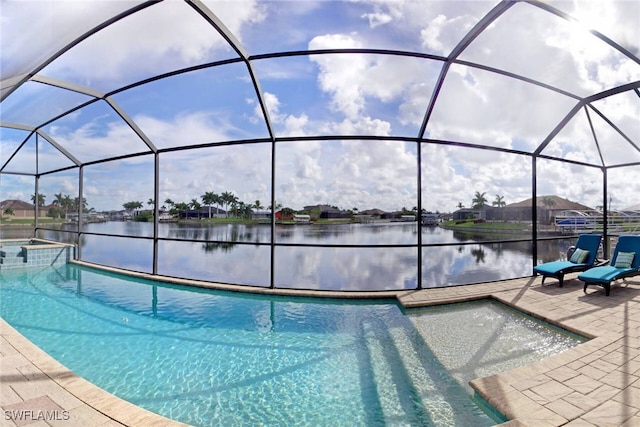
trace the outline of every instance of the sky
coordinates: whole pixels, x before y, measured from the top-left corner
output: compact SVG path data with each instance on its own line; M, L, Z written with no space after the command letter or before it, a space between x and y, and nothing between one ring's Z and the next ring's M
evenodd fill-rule
M633 1L551 1L546 3L579 19L578 23L569 22L524 2L512 6L464 49L448 70L425 130L425 139L473 144L479 149L432 143L417 145L417 139L446 57L497 1L204 1L252 59L249 68L222 36L185 2L168 0L123 19L83 41L43 68L38 75L80 86L86 94L32 81L25 83L0 103L0 121L36 127L81 163L85 163L83 190L89 205L98 211L120 209L124 203L153 199L154 157L148 154L101 163L101 159L149 152L149 147L132 128L132 122L158 150L221 143L215 146L163 152L159 157L160 201L189 202L208 192L232 192L245 202L270 206L273 191L276 203L296 209L320 203L345 208L395 210L417 206L418 168L422 179L422 207L430 211L451 212L459 205L470 206L476 193L483 193L490 204L499 195L508 204L532 197L532 157L480 148L490 147L531 154L583 97L640 80L640 3ZM13 78L34 68L78 35L137 2L25 1L1 0L0 52L3 94ZM637 88L592 103L593 108L581 109L546 146L542 155L596 165L619 165L640 160L640 99ZM556 195L594 207L603 205L602 169L538 158L536 173L538 195ZM0 127L0 162L5 172L35 173L37 150L39 172L55 171L74 164L43 138L34 135L14 154L29 132ZM607 173L609 206L616 210L640 203L640 166L610 169ZM57 193L78 195L76 169L41 176L39 187L49 204ZM0 199L30 200L35 188L32 177L13 174L0 175ZM413 52L424 56L334 53L263 58L268 53L365 48ZM105 95L154 76L218 61L221 65L191 71ZM588 27L602 33L637 57L635 62L587 32ZM284 138L273 145L253 80L257 82L276 138ZM501 69L548 86L543 88L490 70ZM52 121L55 117L96 97L106 98ZM320 140L326 135L378 137ZM114 107L126 113L127 123ZM272 189L271 167L276 171Z

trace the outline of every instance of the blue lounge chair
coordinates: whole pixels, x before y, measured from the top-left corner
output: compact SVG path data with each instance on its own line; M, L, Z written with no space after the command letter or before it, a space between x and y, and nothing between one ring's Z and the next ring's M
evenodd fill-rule
M578 279L585 282L583 291L586 293L587 285L598 285L604 287L606 296L610 295L611 282L616 280L623 279L640 274L640 235L624 235L619 237L615 249L614 254L609 265L596 267L587 270L579 275Z
M544 263L534 267L534 272L543 276L542 285L547 277L552 277L558 279L559 283L559 288L563 286L564 275L568 273L585 271L595 265L597 254L602 238L601 234L583 234L579 236L575 246L575 250L571 255L569 260L563 261L556 261Z

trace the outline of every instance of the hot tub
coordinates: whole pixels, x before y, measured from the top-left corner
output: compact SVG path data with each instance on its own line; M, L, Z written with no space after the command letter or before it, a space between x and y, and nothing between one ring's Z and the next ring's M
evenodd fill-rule
M32 267L52 266L56 266L65 264L75 256L75 245L40 239L33 238L31 239L12 239L0 240L0 269L8 269Z

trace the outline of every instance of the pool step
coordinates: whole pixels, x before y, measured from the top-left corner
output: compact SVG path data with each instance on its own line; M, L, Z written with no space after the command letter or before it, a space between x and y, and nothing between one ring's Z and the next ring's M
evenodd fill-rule
M17 246L7 246L0 249L0 264L5 265L18 265L26 263L26 260L21 247Z
M432 392L431 384L420 362L413 352L410 339L401 331L390 329L383 325L375 325L365 322L362 326L364 339L367 350L367 358L371 367L376 390L385 391L376 399L379 403L378 413L387 425L396 424L401 424L410 419L409 424L422 425L446 425L437 422L437 414L430 413L430 395L438 395ZM414 375L422 380L418 383L414 383ZM447 409L441 404L436 406L439 410Z

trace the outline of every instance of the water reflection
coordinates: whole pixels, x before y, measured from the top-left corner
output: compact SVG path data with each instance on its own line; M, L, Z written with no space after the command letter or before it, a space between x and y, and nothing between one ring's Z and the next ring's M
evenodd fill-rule
M159 228L159 238L167 238L189 240L219 241L228 242L239 242L270 243L270 225L234 224L217 224L207 225L191 224L173 223L171 224L162 224Z
M422 286L426 288L456 285L500 280L531 275L532 271L532 246L530 242L506 242L502 243L486 243L475 245L436 247L424 247L422 253L423 268L422 273Z
M213 243L169 241L160 241L158 248L158 273L169 276L211 281L223 283L240 284L268 287L270 283L270 247L265 245L254 245L238 244L230 248L228 243ZM204 246L209 246L210 250L205 250Z
M360 290L394 290L415 288L417 284L417 248L355 248L277 247L275 253L275 287L355 291Z
M286 288L341 290L395 290L416 288L418 281L418 251L416 246L405 247L401 245L417 245L417 223L383 223L379 224L335 224L277 225L274 230L275 247L273 265L274 286ZM158 274L228 283L271 286L271 227L267 224L173 224L159 224ZM527 239L519 242L495 242L496 236L454 232L437 227L424 227L422 231L422 287L440 287L531 276L533 264L530 236L502 235L498 238ZM80 240L83 260L150 273L153 268L153 240L83 234ZM153 236L153 223L108 222L99 224L87 224L84 229L89 233L105 233L149 237ZM576 239L568 238L559 240L538 241L538 263L559 259ZM62 227L55 230L39 230L38 237L73 243L76 235ZM381 247L327 247L281 246L288 245L322 245L385 246ZM475 244L455 245L462 242Z

